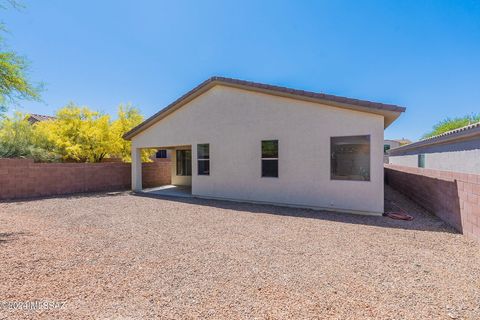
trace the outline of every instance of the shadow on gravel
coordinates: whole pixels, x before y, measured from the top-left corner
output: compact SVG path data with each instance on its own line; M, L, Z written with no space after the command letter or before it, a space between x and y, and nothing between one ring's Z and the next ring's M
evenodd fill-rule
M9 232L5 233L0 233L0 245L13 241L18 239L18 237L25 234L24 232Z
M318 219L342 223L354 224L411 230L451 233L459 233L437 217L429 213L412 202L407 198L389 187L385 185L385 211L397 211L401 210L415 217L413 221L394 220L390 218L382 216L371 216L307 209L295 208L263 204L255 204L222 200L215 200L196 198L187 198L163 196L145 193L131 193L135 196L158 199L182 203L246 212L250 212L256 214L268 214L313 219Z
M73 199L87 197L102 198L122 195L130 193L130 191L121 190L119 191L111 191L95 192L75 193L45 196L31 197L26 198L4 199L0 200L0 204L3 203L16 203L36 201L61 198L69 199Z

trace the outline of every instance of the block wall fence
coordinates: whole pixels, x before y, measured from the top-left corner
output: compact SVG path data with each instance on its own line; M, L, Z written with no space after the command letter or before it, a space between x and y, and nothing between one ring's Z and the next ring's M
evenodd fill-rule
M126 190L131 188L131 164L117 162L95 163L36 163L29 159L0 159L0 200L49 196L87 192ZM156 161L142 164L143 187L152 187L171 183L171 176L170 159L157 159Z
M469 238L480 242L480 175L470 174L402 166L386 164L385 167L385 178L387 183L393 188L402 193L430 212L436 215L460 232Z

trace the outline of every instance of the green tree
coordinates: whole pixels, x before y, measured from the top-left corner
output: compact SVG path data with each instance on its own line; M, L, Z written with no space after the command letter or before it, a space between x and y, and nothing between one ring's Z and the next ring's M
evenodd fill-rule
M35 86L28 78L28 64L25 58L20 56L15 52L8 49L5 44L3 38L0 38L0 117L7 109L8 105L16 103L20 100L40 100L41 84ZM9 6L16 8L22 7L19 2L12 0L8 1L0 1L0 9L5 9ZM5 31L6 29L4 24L0 22L0 31Z
M431 131L427 133L422 137L423 139L438 135L446 132L452 130L460 128L480 121L480 114L472 114L461 117L451 118L447 118L441 121L434 125Z
M6 117L0 120L0 158L15 158L19 157L32 158L37 161L55 161L59 159L58 155L41 148L36 144L35 131L31 124L28 121L26 116L21 113L17 112L11 117Z
M40 100L40 86L33 86L26 77L27 64L24 58L20 57L15 52L0 52L0 112L5 112L10 104L15 103L19 100ZM3 50L0 43L0 50L3 51Z

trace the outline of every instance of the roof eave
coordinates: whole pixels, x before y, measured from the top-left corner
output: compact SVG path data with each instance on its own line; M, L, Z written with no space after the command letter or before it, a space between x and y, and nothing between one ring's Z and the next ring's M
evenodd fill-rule
M131 140L134 136L143 131L184 105L191 101L208 90L215 85L211 78L205 81L186 94L182 96L166 107L153 115L123 135L124 140Z
M456 140L460 140L467 139L480 134L480 126L477 126L470 129L456 132L446 135L442 135L425 140L423 140L402 146L397 147L389 150L389 155L393 155L398 152L424 147L437 144L442 144L451 142Z
M268 88L255 87L227 82L220 81L217 83L213 82L213 86L217 84L230 87L263 93L288 98L322 104L335 107L336 107L374 114L378 114L384 116L384 128L386 128L398 118L401 113L405 112L406 108L398 106L382 104L382 108L378 107L378 108L373 107L374 103L369 103L371 106L366 106L358 104L352 103L349 101L361 101L355 99L343 98L344 101L334 101L324 98L320 98L316 96L317 94L312 93L312 95L300 95L295 92L300 90L291 90L291 92L276 91Z
M147 129L179 108L215 86L219 85L252 91L294 99L323 104L336 107L374 114L378 114L384 116L384 128L386 128L399 117L402 112L405 112L406 108L394 105L383 104L355 99L339 97L323 94L268 85L233 79L218 77L212 77L199 85L169 105L126 133L123 138L130 141L134 136Z

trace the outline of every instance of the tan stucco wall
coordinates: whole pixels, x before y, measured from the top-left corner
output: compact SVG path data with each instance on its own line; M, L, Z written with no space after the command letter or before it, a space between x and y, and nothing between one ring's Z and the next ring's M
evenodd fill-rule
M132 148L163 147L182 145L192 145L192 194L200 196L255 201L371 212L383 213L383 116L343 109L221 86L216 86L132 139ZM371 181L330 181L330 136L363 135L371 134ZM279 178L261 178L261 140L279 139ZM197 176L196 147L198 143L210 143L211 176Z

